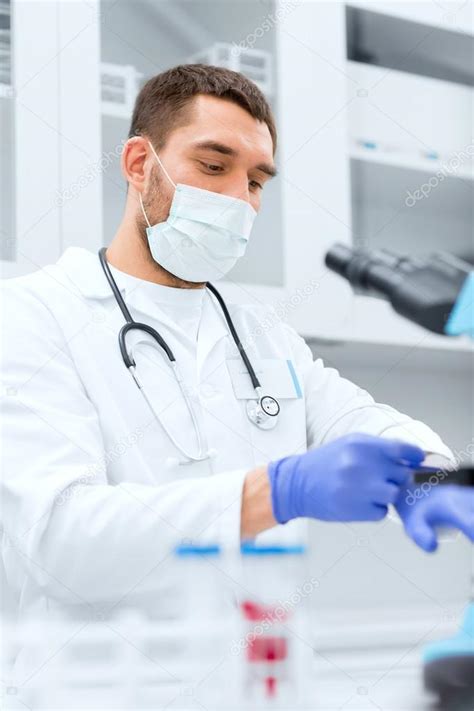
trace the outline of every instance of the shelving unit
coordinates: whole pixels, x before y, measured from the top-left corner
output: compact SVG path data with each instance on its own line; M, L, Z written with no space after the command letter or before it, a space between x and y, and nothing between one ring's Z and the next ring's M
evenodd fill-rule
M0 7L0 146L0 259L10 261L14 259L15 253L15 245L10 236L13 232L13 218L12 209L13 197L10 170L12 162L13 109L12 100L11 51L11 17L9 0L0 0Z
M433 153L431 157L420 152L399 150L379 145L373 146L371 140L353 139L350 143L349 153L350 159L390 166L404 168L408 170L428 173L430 177L439 173L446 177L457 177L467 181L474 181L474 174L471 163L464 162L451 164L452 156L439 156Z
M189 57L188 62L193 63L201 63L220 66L243 74L254 82L269 99L273 94L272 57L269 51L240 47L236 43L232 44L227 42L216 42L209 47Z
M139 91L144 82L144 78L142 73L137 71L133 65L123 65L102 62L101 65L101 109L103 115L129 120L132 114L134 102Z
M433 23L433 15L429 8L425 19L420 9L421 3L405 3L403 14L399 13L395 3L365 2L349 2L346 8L347 93L350 101L347 112L348 160L350 165L351 241L354 246L369 249L388 249L400 254L425 255L435 251L447 251L474 265L473 216L474 194L474 144L472 135L474 86L474 37L470 33L455 31L446 25L448 8L439 24ZM372 298L356 296L339 335L351 341L379 344L390 343L451 350L473 350L468 339L449 339L429 334L398 316L387 303Z
M9 88L11 85L11 35L10 12L10 0L1 0L0 3L0 89L5 92L5 87Z

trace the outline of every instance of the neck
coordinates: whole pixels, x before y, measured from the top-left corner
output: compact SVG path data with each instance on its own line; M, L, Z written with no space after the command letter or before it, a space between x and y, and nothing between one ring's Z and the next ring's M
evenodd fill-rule
M176 288L188 288L192 289L205 287L205 282L190 282L182 279L172 274L158 264L152 257L148 246L138 233L135 225L131 224L124 218L106 252L106 256L108 263L123 272L144 280Z

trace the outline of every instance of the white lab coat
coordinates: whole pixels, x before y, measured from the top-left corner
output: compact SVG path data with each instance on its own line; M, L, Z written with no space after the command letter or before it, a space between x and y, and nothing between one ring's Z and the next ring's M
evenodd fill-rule
M124 321L95 254L80 248L68 248L56 264L4 283L3 330L3 471L2 486L3 564L22 615L32 612L41 615L64 606L113 602L130 595L156 595L166 590L168 553L179 542L189 539L237 548L239 541L241 494L245 474L258 464L318 446L353 431L409 440L450 458L452 453L429 427L386 405L374 402L370 394L315 359L303 339L268 307L229 305L234 324L267 391L281 401L281 418L275 430L262 431L249 422L245 412L246 385L227 365L239 357L221 311L206 291L198 340L195 391L203 430L216 456L205 462L179 465L179 453L162 430L124 366L116 338ZM170 428L191 450L197 446L188 415L162 353L158 353L143 366L153 398ZM148 323L157 318L166 334L167 318L135 291L125 288L122 293L135 318ZM270 361L291 362L298 381L292 393L271 367L267 373L264 365ZM286 525L262 535L294 536L298 526Z

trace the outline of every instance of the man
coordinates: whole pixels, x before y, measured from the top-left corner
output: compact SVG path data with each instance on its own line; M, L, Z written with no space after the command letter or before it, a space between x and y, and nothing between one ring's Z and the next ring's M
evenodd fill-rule
M267 183L275 173L276 128L269 106L257 87L240 74L212 66L184 64L150 79L137 98L128 140L122 153L122 171L128 185L125 213L101 265L97 256L80 248L69 248L55 265L5 283L3 371L5 444L3 488L4 566L23 613L45 614L56 606L111 603L166 588L166 559L175 545L185 540L215 542L236 548L241 540L263 534L283 537L292 529L288 522L312 517L331 521L380 520L402 496L412 472L429 451L451 460L451 452L429 427L381 403L312 356L304 341L288 326L277 321L271 329L258 328L272 313L266 306L229 306L233 323L267 395L276 399L262 416L269 428L257 426L247 412L260 404L220 304L205 284L223 276L242 254ZM147 332L128 331L125 350L137 366L128 375L117 340L127 314L119 308L105 273L107 263L132 319L155 329L171 349L182 383L177 382L173 363ZM434 520L419 503L403 513L407 531L425 549L435 548ZM452 508L450 523L472 535L462 503Z

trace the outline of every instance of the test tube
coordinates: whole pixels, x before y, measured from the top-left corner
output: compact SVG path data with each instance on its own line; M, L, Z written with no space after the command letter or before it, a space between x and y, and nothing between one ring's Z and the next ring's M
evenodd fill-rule
M176 569L182 582L181 591L183 635L183 686L186 703L194 702L208 708L219 708L224 694L229 686L229 681L225 676L226 667L223 663L228 655L229 641L233 631L232 612L236 615L235 607L231 607L231 598L222 564L223 552L218 544L203 545L195 544L184 544L174 550Z
M279 708L283 704L289 704L294 709L304 699L312 650L307 637L307 599L311 592L311 582L306 574L307 548L303 545L263 545L248 541L242 547L245 594L240 597L239 604L242 626L242 650L240 656L240 684L242 708L254 708L257 704L264 707Z

